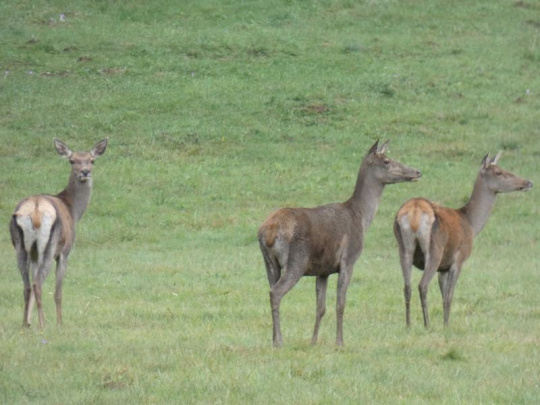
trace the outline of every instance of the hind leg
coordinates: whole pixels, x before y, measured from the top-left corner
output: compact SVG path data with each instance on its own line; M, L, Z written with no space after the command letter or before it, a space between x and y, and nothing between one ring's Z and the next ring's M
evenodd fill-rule
M57 317L57 324L60 325L62 324L62 286L63 280L67 266L67 259L62 255L60 255L57 260L56 273L56 279L55 298Z
M26 316L27 321L27 325L30 326L32 321L32 316L34 307L36 302L35 297L35 292L33 287L32 285L27 307ZM36 279L38 270L38 264L35 260L31 260L29 266L30 270L31 278L32 281Z
M32 302L33 298L30 280L30 268L29 257L24 251L20 251L17 256L18 256L18 264L21 274L23 281L24 312L23 315L23 326L30 326Z
M296 273L287 273L291 276L280 278L278 282L270 289L270 299L273 323L273 345L276 347L281 347L283 342L280 325L280 315L279 310L281 301L284 295L297 283L301 276Z
M430 281L431 281L438 269L442 258L442 254L438 250L434 248L434 244L431 244L425 255L425 262L424 273L421 279L418 287L421 301L422 311L423 311L424 325L427 329L429 326L429 319L427 299L427 294Z
M15 217L12 217L9 227L12 243L16 253L17 264L23 281L23 297L24 301L23 318L23 327L29 326L28 312L29 308L30 298L32 294L30 280L30 261L31 263L30 255L25 250L23 241L24 237L22 230L19 226Z
M443 300L444 322L444 326L447 327L448 326L451 307L455 286L459 277L461 271L462 263L454 263L449 270L447 275L447 279L444 285Z
M448 280L448 271L442 271L438 273L438 277L439 287L441 292L441 296L444 298L447 280Z
M410 312L411 290L411 277L412 269L413 257L412 253L400 247L400 261L404 283L404 296L405 302L406 322L406 326L410 328Z
M272 314L273 332L273 344L276 348L282 345L282 339L280 327L279 312L279 307L282 296L287 292L285 290L280 297L279 292L284 287L276 286L281 278L281 268L275 258L271 258L266 246L261 241L260 246L264 261L270 288L270 301ZM287 289L288 292L294 284Z
M46 256L48 257L44 257L38 265L37 272L36 276L33 279L33 287L39 318L41 330L44 328L44 316L42 304L42 288L44 281L49 273L52 266L52 261L53 259L51 255Z
M401 266L404 284L405 313L406 317L406 326L410 328L410 312L411 290L411 277L414 252L416 248L416 237L410 233L403 235L401 228L397 222L394 223L394 232L398 242L400 263Z
M18 242L15 247L17 254L17 262L18 266L23 282L24 311L23 316L23 327L30 326L31 304L32 306L32 292L30 280L31 264L31 260L29 255Z
M264 261L268 279L270 287L276 284L279 279L281 275L281 267L275 257L271 257L270 254L261 243L261 249Z
M292 255L288 257L288 262L282 270L281 276L277 282L270 288L270 298L273 322L273 343L275 347L281 346L283 341L281 333L280 322L280 316L279 309L281 301L284 295L290 291L303 275L307 264L305 257Z

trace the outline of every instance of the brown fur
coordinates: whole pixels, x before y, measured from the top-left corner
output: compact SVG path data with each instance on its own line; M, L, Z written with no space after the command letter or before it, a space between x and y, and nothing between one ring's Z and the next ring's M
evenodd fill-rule
M36 199L35 204L35 208L33 211L31 215L34 228L39 229L41 226L42 213L40 212L39 211L39 200Z
M273 325L273 345L279 347L282 343L279 312L280 300L298 281L302 276L315 276L317 304L315 327L311 343L316 343L321 319L325 311L326 290L328 277L332 274L338 273L338 289L336 306L337 322L336 345L343 345L342 327L346 293L352 274L354 264L362 252L364 233L374 216L385 185L419 178L420 174L417 170L405 166L386 157L385 152L388 142L379 149L377 141L372 147L364 159L359 172L353 196L344 203L335 203L312 208L283 208L270 215L259 228L258 237L261 251L264 259L269 283Z
M490 159L489 154L483 159L469 203L459 209L446 208L423 198L417 198L407 201L397 212L394 223L394 232L399 245L399 252L404 281L404 290L406 309L406 325L410 326L411 270L412 265L424 271L419 287L425 326L429 327L429 318L427 304L427 296L428 286L435 273L439 273L439 285L443 298L444 324L448 325L451 304L456 283L464 263L471 254L474 238L485 225L493 207L497 193L531 189L532 183L502 169L496 165L500 153L494 159Z
M405 203L400 209L397 214L397 217L400 218L406 215L409 221L414 232L418 230L420 224L421 216L426 214L433 222L435 215L433 204L422 198L412 199Z
M67 265L67 260L75 239L75 225L85 211L89 202L92 188L91 173L94 159L106 152L107 139L98 142L90 152L73 152L62 142L55 139L55 146L59 154L70 159L71 173L67 187L61 192L55 196L43 194L29 197L19 203L12 217L10 224L11 239L17 253L18 266L24 283L24 297L25 303L23 325L30 325L31 315L34 298L37 305L39 314L40 326L44 327L44 319L41 299L42 285L52 266L52 261L56 259L56 285L55 296L58 324L62 321L61 303L62 299L62 284ZM47 216L47 227L43 228L45 216ZM31 222L25 221L25 216L29 218Z
M267 219L260 227L261 231L264 235L266 245L270 248L273 246L279 233L287 242L291 242L294 236L296 227L298 226L296 219L294 217L293 211L289 208L284 208L279 210L267 218Z

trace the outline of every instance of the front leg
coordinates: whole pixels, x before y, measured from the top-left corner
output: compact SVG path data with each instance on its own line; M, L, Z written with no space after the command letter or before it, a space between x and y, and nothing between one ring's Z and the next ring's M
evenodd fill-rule
M336 346L343 346L343 318L346 300L346 295L347 289L351 279L352 275L353 266L351 265L346 266L342 265L339 273L337 287L337 298L336 307L337 323L337 327Z
M318 276L316 280L316 319L314 331L311 342L314 346L317 342L320 324L320 322L325 313L326 301L326 294L327 288L328 276Z

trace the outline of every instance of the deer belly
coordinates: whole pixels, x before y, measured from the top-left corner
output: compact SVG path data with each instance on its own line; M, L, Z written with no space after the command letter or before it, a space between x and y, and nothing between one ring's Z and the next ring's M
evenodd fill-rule
M334 263L328 262L312 262L304 274L307 276L328 276L335 273L339 272L339 265L336 266Z

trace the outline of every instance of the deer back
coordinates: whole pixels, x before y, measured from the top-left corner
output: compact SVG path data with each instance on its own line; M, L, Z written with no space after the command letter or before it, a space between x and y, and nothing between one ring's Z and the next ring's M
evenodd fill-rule
M283 208L270 215L259 229L259 238L267 248L273 250L278 257L287 257L290 251L303 257L307 262L307 270L306 275L317 275L336 271L343 253L357 257L360 253L363 239L362 224L360 219L355 217L354 213L343 204L335 203L312 208Z

